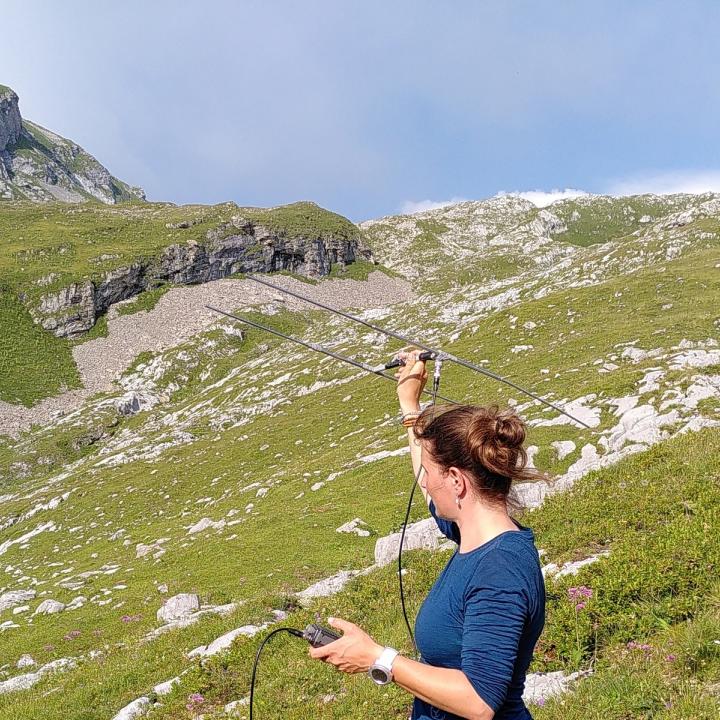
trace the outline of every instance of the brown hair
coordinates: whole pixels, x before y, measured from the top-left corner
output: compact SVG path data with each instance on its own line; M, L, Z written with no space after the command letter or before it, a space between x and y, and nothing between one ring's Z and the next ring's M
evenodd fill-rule
M526 426L520 417L509 409L502 410L496 405L485 407L469 405L453 406L432 406L421 412L414 429L416 439L428 442L431 455L445 473L451 466L466 471L471 477L474 490L481 499L494 503L507 502L513 481L529 481L543 477L539 471L527 467L527 454L522 445L526 436Z

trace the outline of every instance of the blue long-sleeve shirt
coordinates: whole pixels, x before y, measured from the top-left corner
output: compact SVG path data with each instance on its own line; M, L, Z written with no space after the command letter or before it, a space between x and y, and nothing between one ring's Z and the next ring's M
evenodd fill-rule
M495 712L495 720L533 720L522 699L526 674L536 643L544 626L545 612L545 588L532 530L514 521L520 531L506 531L469 552L455 552L427 595L416 620L415 635L422 662L435 666L462 670L478 694ZM456 720L460 716L441 710L416 697L413 707L412 720ZM456 524L437 517L434 505L431 501L430 510L444 536L460 544L460 533Z

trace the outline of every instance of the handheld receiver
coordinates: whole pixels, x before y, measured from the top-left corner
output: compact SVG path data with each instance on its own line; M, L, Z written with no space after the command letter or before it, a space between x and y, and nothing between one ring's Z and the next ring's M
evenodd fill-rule
M333 631L327 629L317 624L313 623L308 625L302 633L302 637L308 641L310 645L316 648L329 644L339 639L341 635Z

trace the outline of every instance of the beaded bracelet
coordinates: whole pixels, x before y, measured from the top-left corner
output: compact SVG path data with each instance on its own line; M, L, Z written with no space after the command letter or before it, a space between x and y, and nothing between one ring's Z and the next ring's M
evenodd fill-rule
M422 411L415 411L404 414L401 419L401 424L406 427L414 426Z

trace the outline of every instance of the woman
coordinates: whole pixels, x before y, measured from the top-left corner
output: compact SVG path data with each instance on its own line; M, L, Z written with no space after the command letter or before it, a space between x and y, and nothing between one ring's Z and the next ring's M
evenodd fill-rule
M310 651L312 657L323 660L348 673L367 671L371 666L388 669L387 677L415 696L412 720L470 719L523 720L532 719L521 697L534 646L544 626L545 590L533 533L509 517L507 503L512 480L534 478L537 473L526 468L527 458L522 446L525 436L524 424L514 413L493 408L458 406L420 411L419 400L428 376L425 365L414 351L399 354L406 364L398 374L398 395L408 433L413 466L421 488L441 532L459 545L424 601L416 621L416 642L422 658L420 662L398 655L394 650L381 646L355 624L331 617L329 623L344 633L338 641Z

